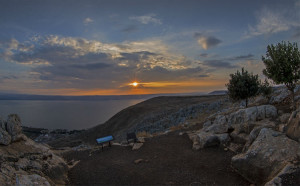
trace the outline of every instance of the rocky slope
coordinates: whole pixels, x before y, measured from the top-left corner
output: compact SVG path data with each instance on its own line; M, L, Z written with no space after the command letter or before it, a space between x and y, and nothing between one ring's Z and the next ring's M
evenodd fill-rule
M168 130L168 128L182 124L187 123L189 119L198 117L203 118L203 116L212 112L216 112L221 109L226 107L229 102L225 95L219 96L163 96L150 99L133 106L126 108L115 115L103 124L84 131L80 134L68 136L65 138L49 142L49 145L54 147L77 146L83 143L93 145L95 145L95 139L107 135L114 135L117 141L121 141L125 139L128 132L146 132L151 134Z
M66 183L67 179L66 172L67 174L68 167L63 159L56 155L49 147L35 142L28 138L22 133L21 122L20 118L16 114L12 114L8 116L7 120L0 119L0 181L1 185L62 185Z
M208 117L205 122L202 129L189 132L190 139L193 141L193 148L197 150L213 146L224 146L225 149L229 149L237 153L232 159L232 166L236 171L250 182L260 185L284 185L290 182L289 184L296 185L300 183L299 180L292 179L287 182L287 178L293 178L299 176L300 169L299 165L300 153L300 146L299 142L300 136L300 107L295 111L291 113L288 111L289 103L289 97L285 88L279 86L275 91L269 101L260 96L253 100L250 107L238 109L235 107L228 107L225 111L221 111ZM270 102L272 105L265 104Z

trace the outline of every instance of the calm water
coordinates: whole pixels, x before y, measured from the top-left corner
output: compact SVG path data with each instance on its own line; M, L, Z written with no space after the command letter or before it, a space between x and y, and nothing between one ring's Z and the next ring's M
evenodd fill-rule
M19 115L24 126L38 127L42 128L55 129L59 128L64 129L84 129L92 127L99 124L103 123L118 112L127 107L138 103L145 100L143 99L133 99L129 100L112 100L90 101L50 101L14 100L16 101L8 100L0 100L0 116L6 119L8 114L15 113Z

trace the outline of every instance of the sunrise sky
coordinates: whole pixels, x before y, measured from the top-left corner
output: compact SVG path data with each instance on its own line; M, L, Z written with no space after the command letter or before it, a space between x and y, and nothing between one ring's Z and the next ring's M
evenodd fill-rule
M300 42L300 1L292 0L185 0L78 0L0 0L0 93L16 93L58 95L114 95L193 92L206 92L219 89L224 89L230 74L243 67L263 78L261 71L264 66L260 57L265 54L267 45L283 41Z

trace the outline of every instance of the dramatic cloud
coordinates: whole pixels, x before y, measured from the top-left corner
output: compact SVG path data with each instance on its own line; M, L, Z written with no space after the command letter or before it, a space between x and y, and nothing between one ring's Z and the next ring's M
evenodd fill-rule
M175 79L180 80L203 77L201 74L205 73L202 68L196 66L197 62L175 54L169 53L168 48L165 44L158 40L139 41L114 44L109 44L94 40L87 40L82 38L64 37L53 36L42 37L32 42L27 46L33 46L24 50L24 43L21 43L14 39L7 43L0 45L4 52L0 55L6 57L6 61L21 65L25 65L31 68L30 77L36 80L36 82L42 82L49 88L73 88L88 89L97 86L107 89L118 88L129 83L134 75L138 75L142 81L146 82L151 81L171 81Z
M257 18L257 24L254 26L249 25L249 28L245 35L245 38L249 38L254 36L265 35L269 35L285 31L287 31L300 26L300 21L299 23L300 17L299 10L299 6L298 7L297 3L299 4L299 1L296 1L294 6L288 9L284 9L280 8L274 9L264 8L258 13Z
M151 23L156 24L162 24L162 21L160 19L154 18L157 16L154 14L147 14L149 15L139 16L133 16L129 17L130 20L134 20L139 22L143 24L147 24Z
M86 26L87 25L91 23L95 21L94 20L88 17L86 19L85 18L83 22Z
M220 60L205 60L202 64L207 66L216 68L220 69L225 68L236 68L239 66L235 65L234 65L226 61Z
M206 50L214 47L218 46L222 41L213 36L209 36L202 33L195 33L194 36L197 40L199 44L202 48Z

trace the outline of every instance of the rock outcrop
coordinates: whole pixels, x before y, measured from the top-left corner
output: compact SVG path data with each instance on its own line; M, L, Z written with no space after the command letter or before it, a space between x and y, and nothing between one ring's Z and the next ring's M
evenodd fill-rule
M251 182L261 184L266 182L270 180L275 176L290 162L296 160L300 152L300 148L299 144L295 141L290 139L284 134L267 128L260 129L260 131L256 139L245 153L239 154L232 158L232 165L237 171L240 174Z
M213 121L209 120L204 123L203 128L199 131L189 134L190 138L193 142L193 148L198 149L227 143L230 141L234 141L235 143L246 144L247 141L252 130L255 128L264 126L265 127L275 127L274 123L264 120L277 117L277 110L274 106L270 105L263 105L247 108L241 109L237 111L231 113L225 114L220 113L216 115L213 115L214 119ZM208 118L212 119L212 116Z
M23 135L21 130L21 121L19 117L15 115L9 115L7 121L8 122L1 120L0 135L0 181L1 185L62 185L66 183L67 177L66 172L67 174L68 167L64 160L51 151L49 147L35 142Z
M300 108L299 108L291 114L286 127L286 133L288 137L297 141L300 141Z
M4 121L0 116L0 145L8 145L13 142L21 140L25 137L24 136L22 132L21 121L19 116L15 114L10 114L7 119L7 121Z

